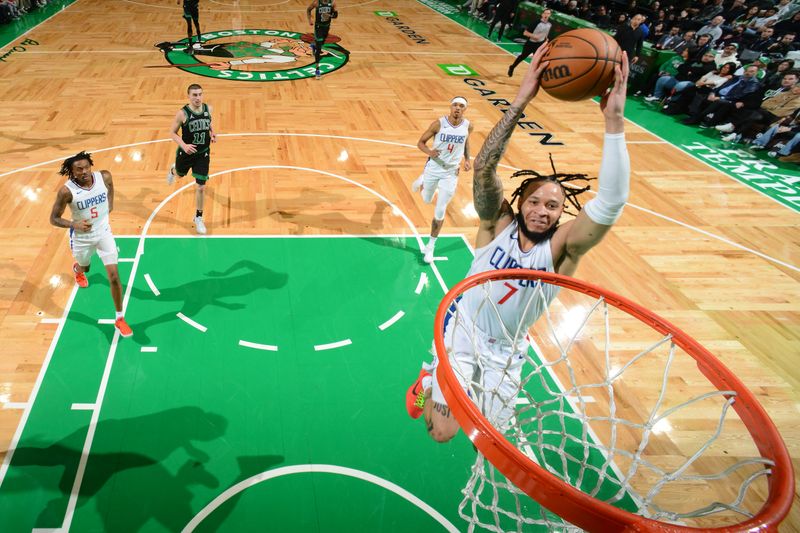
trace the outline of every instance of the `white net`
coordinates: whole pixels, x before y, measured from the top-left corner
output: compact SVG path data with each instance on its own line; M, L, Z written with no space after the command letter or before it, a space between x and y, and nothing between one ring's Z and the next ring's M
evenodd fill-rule
M494 301L488 295L498 294L492 283L514 288L515 280L493 280L469 289L453 305L444 338L453 372L482 413L503 436L534 463L586 494L633 513L664 522L694 527L718 527L742 522L757 513L768 496L767 477L773 462L761 457L748 431L733 408L736 392L718 390L698 369L696 361L673 342L672 335L663 335L641 320L608 304L607 300L564 288L556 299L551 285L540 282L531 290L519 291L520 300ZM458 511L469 523L469 531L479 528L491 531L581 531L545 509L510 482L478 452ZM501 307L514 304L515 314Z

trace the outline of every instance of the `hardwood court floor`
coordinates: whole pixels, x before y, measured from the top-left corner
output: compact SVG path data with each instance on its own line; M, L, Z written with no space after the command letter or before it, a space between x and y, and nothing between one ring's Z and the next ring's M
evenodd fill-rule
M199 77L167 65L163 54L153 45L185 36L179 6L154 0L80 0L26 35L40 44L10 56L1 66L0 99L6 112L0 134L0 274L0 341L3 348L0 370L0 454L9 447L57 327L41 320L61 318L73 286L66 232L48 225L49 210L62 178L56 174L62 159L83 149L94 152L95 168L112 171L117 192L111 226L118 235L138 235L149 222L149 234L193 234L194 193L186 189L150 221L151 212L175 189L163 181L175 149L167 131L190 83L202 83L220 138L213 150L206 216L210 234L294 235L413 234L403 215L424 235L433 212L409 188L425 159L414 145L429 122L446 112L450 98L462 93L471 101L466 116L474 123L473 156L501 113L497 98L513 99L522 72L510 80L505 73L511 55L417 2L342 1L332 28L350 54L348 64L320 79L259 83ZM703 343L739 375L760 399L780 430L793 458L799 456L798 395L800 377L795 360L800 350L800 215L703 165L630 122L626 127L633 173L630 206L609 236L584 261L575 276L613 290L654 310ZM503 162L510 167L548 170L550 152L559 170L596 174L601 154L602 118L594 102L563 104L541 93L527 113L562 145L544 146L525 130L516 131ZM201 21L204 32L247 28L307 32L304 3L221 0L201 2ZM464 234L471 242L476 228L469 179L464 178L448 211L444 232ZM483 97L461 77L446 75L438 64L469 64L492 94ZM430 44L419 44L374 11L389 10ZM409 375L398 379L398 399L418 362L417 353L409 357ZM787 531L800 528L800 512L795 506L786 524ZM507 193L516 186L506 178Z

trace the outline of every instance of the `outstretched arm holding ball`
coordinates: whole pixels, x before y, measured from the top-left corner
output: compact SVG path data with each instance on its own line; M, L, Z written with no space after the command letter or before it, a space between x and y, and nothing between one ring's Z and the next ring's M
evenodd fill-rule
M476 242L476 247L482 247L491 242L497 233L503 230L514 219L503 199L503 185L496 172L499 161L503 155L509 140L526 107L535 97L538 92L541 74L549 64L541 60L549 47L546 42L535 53L514 100L501 119L490 132L475 159L473 165L474 176L473 181L474 206L479 216L480 222Z
M629 69L627 54L623 51L621 64L615 65L615 76L613 85L602 97L600 107L605 119L605 132L602 158L598 179L598 190L596 196L587 202L575 219L561 225L554 235L552 241L552 252L558 274L573 275L581 258L592 248L597 245L620 217L629 194L630 170L630 163L624 136L624 110Z

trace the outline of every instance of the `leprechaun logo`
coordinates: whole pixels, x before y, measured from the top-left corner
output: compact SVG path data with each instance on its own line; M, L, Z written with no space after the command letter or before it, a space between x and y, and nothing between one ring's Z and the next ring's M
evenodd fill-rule
M288 81L314 77L316 68L312 46L313 35L287 31L263 29L217 31L201 34L202 42L189 44L186 39L176 42L165 42L155 45L164 52L169 65L160 65L156 67L173 67L194 74L228 80L261 82L272 81ZM322 48L319 67L322 75L335 71L345 65L349 58L349 52L338 44L339 38L330 34Z

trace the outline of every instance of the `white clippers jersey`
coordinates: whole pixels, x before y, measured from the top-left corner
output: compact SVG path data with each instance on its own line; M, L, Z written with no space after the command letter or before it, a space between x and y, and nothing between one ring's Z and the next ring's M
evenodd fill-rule
M433 143L432 148L439 151L439 156L435 159L430 159L427 163L426 168L433 170L456 170L459 166L464 153L465 145L469 131L469 121L465 119L457 126L453 126L446 116L439 119L440 125L439 131L433 138Z
M109 218L109 204L108 191L101 172L92 172L94 182L90 188L85 189L70 179L65 184L72 194L72 200L69 205L72 213L72 221L87 220L92 224L92 229L88 232L70 231L71 237L81 239L94 239L110 231Z
M462 299L460 305L477 327L490 337L500 340L522 339L531 325L537 320L558 293L559 287L543 282L544 304L540 297L531 298L538 282L524 279L515 280L498 280L467 290ZM518 225L515 219L490 244L475 251L475 257L468 273L470 275L495 269L521 268L551 272L554 270L550 239L536 244L527 254L520 249L518 238Z

